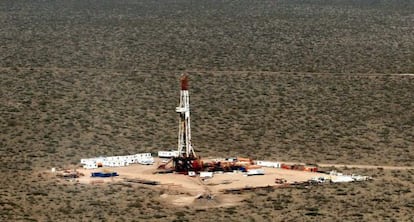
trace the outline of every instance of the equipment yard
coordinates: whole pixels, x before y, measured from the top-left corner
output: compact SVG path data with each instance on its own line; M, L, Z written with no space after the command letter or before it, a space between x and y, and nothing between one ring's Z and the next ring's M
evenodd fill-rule
M212 199L216 199L217 197L221 200L222 204L212 206L215 207L232 204L236 204L242 200L242 197L238 198L234 196L225 195L229 193L236 193L240 194L244 190L251 190L265 188L270 188L289 187L306 183L316 178L328 178L333 180L337 177L324 173L289 170L281 168L277 168L263 167L265 175L259 175L249 176L245 173L239 172L220 172L209 178L202 178L199 176L192 177L187 175L175 173L157 173L157 166L162 165L162 159L158 158L155 165L145 165L135 164L127 166L114 168L103 168L98 171L114 172L111 170L115 170L120 176L101 178L91 177L90 175L97 171L97 169L87 169L81 168L76 170L80 176L76 181L82 184L124 183L135 183L147 185L166 192L161 198L166 198L176 205L187 205L192 204L194 200L201 198L200 197L207 196ZM208 204L202 207L211 207Z
M266 175L247 176L246 174L238 172L234 173L231 172L214 174L214 176L203 181L198 177L190 177L186 175L173 173L159 174L153 174L156 169L156 165L137 165L139 164L116 168L114 169L118 172L120 176L115 178L105 178L106 182L115 181L123 181L127 179L138 179L159 182L160 186L171 185L181 187L189 193L197 195L198 194L205 191L206 187L214 193L219 193L227 189L240 189L248 187L258 187L275 186L275 178L283 178L287 180L287 183L304 182L316 177L326 176L326 174L300 171L288 170L277 168L265 168ZM80 183L93 183L94 180L102 180L102 178L98 179L90 177L91 173L97 171L90 169L81 169L83 168L77 170L87 176L78 178Z

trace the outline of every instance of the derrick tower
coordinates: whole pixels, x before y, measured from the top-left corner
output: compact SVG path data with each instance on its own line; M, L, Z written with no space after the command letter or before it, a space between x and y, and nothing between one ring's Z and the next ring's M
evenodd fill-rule
M188 77L187 75L182 75L180 80L181 84L180 99L179 105L176 109L176 111L179 115L179 121L178 144L178 151L180 157L197 157L192 146L191 141L190 106L189 104Z
M192 146L191 139L191 132L190 113L189 96L189 92L188 75L182 75L180 81L181 85L179 106L176 107L176 111L179 115L178 145L178 157L173 158L174 166L176 172L187 173L190 171L194 171L197 172L201 170L202 164L201 160L197 157Z

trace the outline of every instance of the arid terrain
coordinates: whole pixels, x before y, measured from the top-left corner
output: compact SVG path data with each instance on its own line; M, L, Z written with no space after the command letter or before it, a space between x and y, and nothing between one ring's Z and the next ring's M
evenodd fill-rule
M243 194L247 195L240 205L211 209L167 204L164 191L145 186L114 184L92 186L84 184L63 183L43 172L53 167L74 167L83 158L105 155L122 155L173 149L176 145L178 116L175 112L179 93L179 75L189 73L192 120L192 137L195 150L200 156L247 156L257 159L311 163L394 166L414 166L414 75L414 57L414 1L351 0L316 1L296 0L254 1L128 0L83 1L79 0L43 1L0 1L0 178L0 221L295 221L412 221L414 202L414 170L381 167L373 169L342 169L346 173L356 173L371 176L375 179L369 182L271 190L261 190Z

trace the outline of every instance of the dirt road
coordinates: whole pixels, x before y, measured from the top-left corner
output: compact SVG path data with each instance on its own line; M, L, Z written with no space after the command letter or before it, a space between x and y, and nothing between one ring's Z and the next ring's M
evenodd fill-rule
M299 72L279 71L281 72L275 71L257 71L258 73L267 74L281 74L304 75L345 75L349 74L353 76L414 76L414 73L351 73L353 74L347 73L338 73L316 72ZM90 70L95 71L99 70L106 71L117 71L121 72L128 71L128 69L112 68L100 68L76 67L70 68L53 66L51 67L43 66L33 67L35 66L29 67L6 67L2 66L4 67L0 67L0 70L7 71L12 69L27 70L36 70L59 71L72 71L81 70L85 71ZM227 74L247 74L252 71L238 70L215 70L193 69L181 70L169 69L161 70L157 69L156 71L166 71L176 73L188 72L186 73L194 72L198 72L209 73L217 75ZM147 71L149 70L144 70L134 69L134 71Z
M378 169L395 170L414 170L414 167L408 166L383 166L377 165L379 166L371 165L356 165L338 164L319 163L317 165L320 167L326 167L345 168L351 168L370 169Z

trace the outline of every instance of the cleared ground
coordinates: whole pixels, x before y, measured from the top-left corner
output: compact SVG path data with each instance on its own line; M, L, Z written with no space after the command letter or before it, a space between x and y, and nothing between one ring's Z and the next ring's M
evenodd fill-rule
M246 176L244 173L224 173L214 174L213 178L210 178L203 180L199 177L190 177L186 175L172 173L166 174L154 174L157 168L157 164L151 165L141 165L135 164L130 166L115 168L91 169L78 169L79 172L85 175L78 179L79 183L93 184L97 184L97 182L117 182L126 181L129 179L134 179L146 181L155 181L160 184L155 187L168 190L175 190L192 196L193 200L199 195L210 194L216 196L221 196L226 190L237 189L262 187L273 186L278 186L275 182L275 178L285 179L288 184L296 182L301 183L316 177L328 177L328 175L324 174L281 169L277 168L263 168L265 171L265 175ZM105 171L105 170L116 171L120 176L113 178L94 178L90 177L92 172L96 172Z
M205 208L228 207L242 204L248 197L242 190L247 189L280 189L288 187L291 184L298 184L303 183L312 179L322 177L335 179L336 176L331 176L321 173L262 167L266 175L260 175L248 176L244 173L239 172L227 173L215 173L212 178L191 177L187 175L173 173L161 174L155 174L157 168L161 163L161 159L157 159L155 165L144 165L134 164L129 166L112 168L88 169L79 168L77 170L82 176L76 179L77 183L88 184L92 186L104 186L109 183L134 184L142 184L145 182L156 182L156 185L141 185L156 189L162 192L159 197L162 201L177 206L190 206L203 209ZM120 176L109 178L94 178L90 176L92 172L104 172L107 171L116 171ZM285 184L279 184L275 183L276 178L285 180ZM358 166L364 168L375 168L375 166ZM226 194L232 192L239 195L234 195Z

